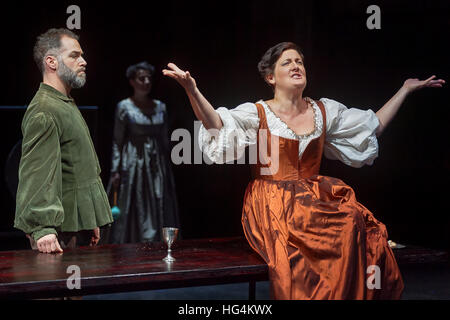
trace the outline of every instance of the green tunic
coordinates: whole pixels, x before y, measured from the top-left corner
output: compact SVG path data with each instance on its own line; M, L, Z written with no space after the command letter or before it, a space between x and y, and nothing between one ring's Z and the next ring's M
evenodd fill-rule
M32 236L35 241L48 234L56 234L60 232L76 232L82 230L90 230L109 224L113 222L110 206L100 176L100 167L88 128L78 108L72 98L66 96L51 86L41 83L40 87L27 109L22 122L23 141L22 146L22 155L19 168L19 182L16 201L15 227Z

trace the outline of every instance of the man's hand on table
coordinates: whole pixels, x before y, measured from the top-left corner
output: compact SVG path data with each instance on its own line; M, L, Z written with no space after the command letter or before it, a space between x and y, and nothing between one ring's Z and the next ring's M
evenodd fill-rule
M63 251L59 243L56 235L54 234L48 234L38 239L36 243L37 245L38 250L43 253L58 253L63 252Z

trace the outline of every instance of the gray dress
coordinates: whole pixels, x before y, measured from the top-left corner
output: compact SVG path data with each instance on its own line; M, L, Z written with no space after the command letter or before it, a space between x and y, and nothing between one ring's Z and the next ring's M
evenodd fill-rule
M116 109L115 118L111 173L119 172L121 178L118 193L117 204L121 212L119 218L114 222L110 231L110 243L144 242L149 241L161 241L161 227L169 226L179 227L178 207L174 181L171 165L166 105L158 100L153 100L156 107L152 110L143 110L136 106L131 99L127 98L119 102ZM113 193L111 179L108 185L108 193L111 197Z

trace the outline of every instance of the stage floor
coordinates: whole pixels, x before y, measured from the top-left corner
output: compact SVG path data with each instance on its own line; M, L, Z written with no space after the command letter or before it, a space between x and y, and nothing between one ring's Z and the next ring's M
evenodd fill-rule
M248 284L244 283L236 284L170 289L111 294L85 296L83 300L126 300L130 299L137 300L244 300L248 299ZM403 295L402 300L450 300L450 263L438 263L440 264L409 265L400 267L405 283L405 289ZM270 299L269 292L269 281L256 282L256 300L265 300Z

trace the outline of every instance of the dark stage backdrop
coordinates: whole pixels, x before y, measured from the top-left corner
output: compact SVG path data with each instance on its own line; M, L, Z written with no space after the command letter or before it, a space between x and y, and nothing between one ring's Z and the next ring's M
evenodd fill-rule
M81 8L80 42L87 60L88 82L84 88L72 91L78 105L99 105L97 131L97 149L103 170L102 177L106 185L109 175L114 108L117 102L131 94L124 74L128 65L144 60L154 64L157 71L152 95L168 104L172 129L185 128L194 134L194 116L185 93L175 81L162 77L161 70L170 61L190 71L202 92L215 107L234 107L241 103L271 98L271 91L260 78L256 65L266 49L281 41L294 41L302 47L306 58L308 84L305 94L316 99L323 97L332 98L350 107L377 110L394 95L408 77L425 79L433 74L448 81L449 1L412 0L408 1L187 1L166 0L141 2L47 2L2 4L1 35L2 48L0 52L3 70L0 99L0 105L27 105L39 86L40 76L32 59L32 49L36 36L51 27L65 27L68 16L66 8L75 3ZM395 118L379 140L380 150L379 157L373 165L357 169L348 167L336 161L323 160L322 174L339 177L355 189L358 200L386 224L392 240L402 243L449 248L450 216L448 207L450 170L448 84L443 89L426 89L409 96ZM241 205L250 174L247 165L197 165L174 165L184 238L219 237L241 235ZM381 30L369 30L365 23L370 15L365 12L372 3L381 8ZM10 123L12 132L17 131L17 124Z

